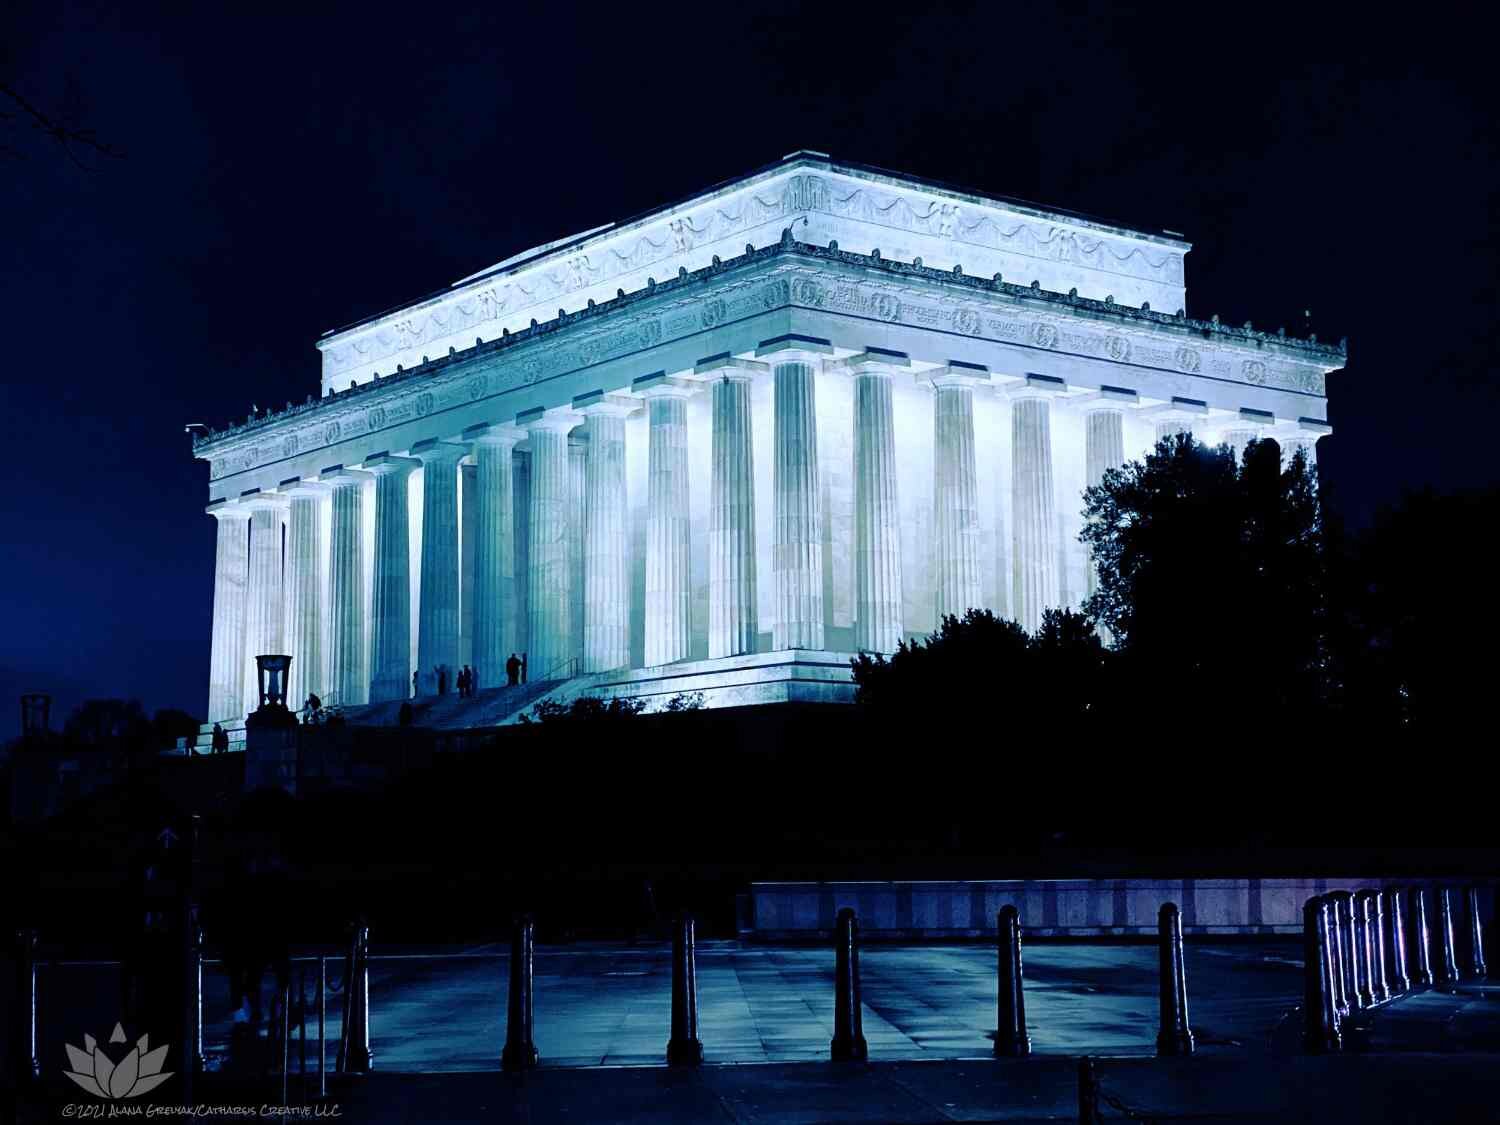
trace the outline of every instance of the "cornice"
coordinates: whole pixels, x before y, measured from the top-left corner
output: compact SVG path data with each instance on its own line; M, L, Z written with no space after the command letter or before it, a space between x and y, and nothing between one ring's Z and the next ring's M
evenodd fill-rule
M1321 374L1343 366L1346 348L1120 305L962 273L797 242L786 231L781 242L663 281L607 301L364 384L194 439L194 455L214 462L213 479L364 433L372 434L450 406L476 401L748 316L784 307L823 308L873 319L1173 371L1322 394Z
M791 224L813 214L895 232L922 235L978 252L997 252L1180 288L1184 282L1184 257L1191 244L1159 234L1114 226L1070 212L970 192L870 168L800 156L691 198L578 236L473 275L449 287L325 334L318 342L326 380L423 346L425 342L503 319L512 320L578 300L580 293L656 266L669 270L673 259L770 226Z

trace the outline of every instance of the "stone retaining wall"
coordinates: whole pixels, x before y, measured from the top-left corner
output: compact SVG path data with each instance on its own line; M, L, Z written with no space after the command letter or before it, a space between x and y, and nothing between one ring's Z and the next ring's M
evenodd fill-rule
M1158 908L1169 900L1179 905L1185 934L1253 935L1301 933L1303 903L1310 897L1330 891L1413 885L1411 880L1284 878L1210 879L1100 879L933 882L753 883L742 935L753 940L794 941L830 937L838 910L848 905L857 911L861 936L874 939L957 938L995 935L998 910L1006 904L1016 905L1027 935L1057 937L1156 934ZM1494 915L1494 893L1487 888L1479 898L1486 924ZM1456 930L1466 908L1461 895L1452 896ZM1462 887L1464 880L1417 881L1420 885ZM1429 898L1429 925L1435 922L1435 907Z

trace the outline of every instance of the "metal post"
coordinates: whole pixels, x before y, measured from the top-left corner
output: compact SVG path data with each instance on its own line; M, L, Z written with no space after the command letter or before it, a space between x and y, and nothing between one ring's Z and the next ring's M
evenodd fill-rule
M1482 925L1479 909L1479 887L1472 885L1467 890L1467 907L1470 930L1470 961L1469 968L1472 979L1481 981L1487 978L1487 968L1484 960Z
M1332 964L1332 987L1335 1007L1341 1017L1347 1016L1351 1010L1346 987L1346 930L1336 892L1323 896L1326 905L1329 928L1329 954Z
M278 1027L280 1042L278 1054L281 1073L281 1105L286 1107L289 1103L290 1026L290 1009L291 995L290 972L287 981L278 989L280 1005L280 1014Z
M1333 1003L1331 975L1332 962L1329 952L1328 906L1324 899L1315 897L1308 900L1304 907L1304 1049L1311 1054L1334 1053L1343 1049L1338 1015Z
M1437 918L1440 947L1438 963L1435 970L1436 987L1448 991L1453 990L1458 982L1458 972L1455 951L1449 889L1441 886L1437 891Z
M348 1045L346 1070L353 1073L368 1073L373 1067L373 1055L370 1048L369 1025L369 991L368 968L369 927L362 921L356 925L352 953L351 975L346 980L346 1010L349 1014L346 1033Z
M539 1061L539 1054L533 1039L534 922L528 915L517 919L513 928L509 975L507 1037L501 1060L502 1070L515 1072L536 1067Z
M1354 951L1355 981L1358 1009L1370 1008L1375 1002L1372 988L1371 959L1368 938L1368 906L1364 895L1361 891L1351 897L1351 908L1353 915L1352 943Z
M667 1062L673 1066L698 1065L703 1061L703 1049L698 1033L695 958L695 922L690 916L683 915L678 920L673 939L671 1033L667 1051Z
M1331 913L1338 918L1337 936L1340 944L1337 962L1343 975L1341 990L1343 1000L1342 1015L1359 1008L1358 963L1356 956L1355 925L1352 894L1347 891L1338 891L1327 897L1331 898L1333 906Z
M41 1072L37 1051L37 975L36 956L38 937L36 930L22 929L15 933L15 943L17 958L16 1001L11 1031L14 1077L19 1086L39 1080Z
M1385 944L1383 940L1383 897L1380 891L1367 891L1366 895L1371 956L1371 990L1377 1004L1389 1001L1391 994L1386 977Z
M1026 1057L1031 1053L1031 1043L1027 1028L1024 999L1022 951L1022 934L1017 908L1008 904L1000 909L998 920L998 1003L997 1026L994 1051L998 1057Z
M1158 921L1159 959L1160 1025L1157 1041L1158 1056L1177 1056L1193 1054L1194 1040L1189 1026L1180 913L1176 904L1168 902L1160 908Z
M866 1061L868 1053L867 1044L862 1032L862 1009L860 983L857 921L853 908L845 907L838 912L836 923L835 948L835 997L834 1034L831 1044L831 1058L835 1061Z
M1410 990L1411 985L1407 970L1407 959L1403 913L1402 894L1399 888L1389 888L1386 893L1385 935L1390 973L1390 987L1393 995L1402 995Z
M305 963L299 965L297 971L297 994L296 1009L298 1029L299 1059L299 1091L305 1098L308 1084L307 1049L307 1027L306 996L307 972Z
M1078 1078L1078 1125L1102 1125L1098 1102L1098 1081L1092 1057L1084 1056L1079 1059Z
M1407 936L1408 972L1412 986L1416 988L1431 988L1434 982L1431 966L1430 949L1430 935L1427 922L1426 891L1420 887L1411 887L1408 892L1410 908L1409 917L1410 932Z
M326 991L327 987L326 972L326 959L321 953L318 957L319 973L317 987L319 1099L326 1097Z

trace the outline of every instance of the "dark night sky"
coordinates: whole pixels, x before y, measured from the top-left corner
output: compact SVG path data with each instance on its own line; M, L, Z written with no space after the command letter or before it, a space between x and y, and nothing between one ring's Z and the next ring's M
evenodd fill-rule
M1321 444L1327 492L1356 524L1409 488L1494 485L1496 141L1487 91L1494 74L1444 55L1441 70L1373 63L1346 45L1318 66L1278 61L1270 47L1299 33L1192 25L1088 6L869 9L760 3L669 14L631 4L524 15L492 3L479 14L371 3L311 16L227 15L225 7L49 3L0 15L0 81L126 152L120 161L78 151L85 170L16 120L0 124L0 178L6 487L0 490L0 737L16 730L15 694L49 689L63 712L88 695L121 695L201 713L206 695L214 538L203 464L192 461L183 423L216 423L317 391L320 332L443 286L520 249L670 201L808 146L843 158L1184 234L1197 246L1188 259L1189 314L1303 333L1304 308L1321 339L1351 338L1349 369L1330 380L1335 436Z

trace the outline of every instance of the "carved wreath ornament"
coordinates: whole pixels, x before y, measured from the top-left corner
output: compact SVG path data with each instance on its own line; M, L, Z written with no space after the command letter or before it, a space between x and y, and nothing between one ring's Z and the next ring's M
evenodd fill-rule
M72 1069L63 1072L76 1084L93 1095L108 1100L135 1098L151 1091L171 1077L173 1072L162 1071L170 1046L166 1044L148 1050L148 1036L143 1034L132 1048L117 1062L111 1060L93 1036L85 1034L85 1051L66 1043L66 1050ZM127 1042L122 1026L118 1022L108 1042L112 1044Z

